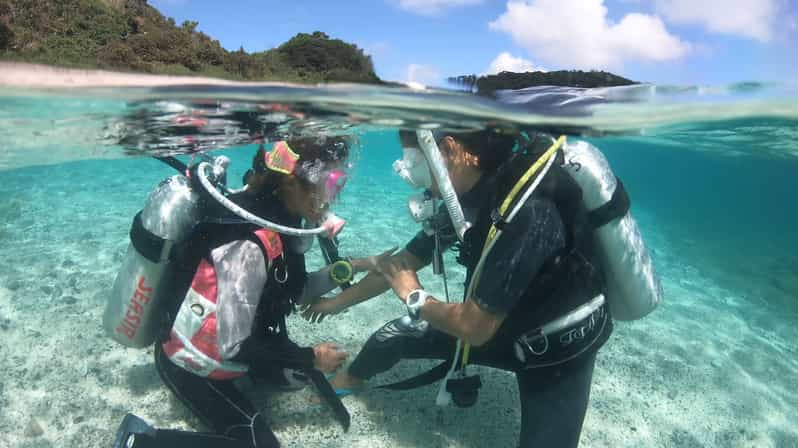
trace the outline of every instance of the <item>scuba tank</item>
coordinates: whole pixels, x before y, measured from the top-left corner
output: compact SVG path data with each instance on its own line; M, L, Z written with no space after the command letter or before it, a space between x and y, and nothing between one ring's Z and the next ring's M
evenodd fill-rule
M163 180L150 195L144 207L134 218L130 232L130 243L117 276L103 316L103 325L107 335L121 344L133 348L143 348L153 343L159 329L159 310L165 295L172 293L172 288L164 286L176 276L177 263L172 248L185 242L202 217L203 202L191 180L181 173ZM220 183L224 182L229 159L223 156L214 159L211 170L214 180ZM188 168L176 158L158 158L184 174Z
M143 209L135 216L130 232L131 241L106 306L103 323L107 335L122 345L135 348L146 347L154 342L157 331L157 319L153 315L161 298L157 292L169 290L160 286L174 273L171 261L171 248L183 242L200 219L200 197L191 187L188 179L180 174L162 181L150 195Z
M565 161L564 169L581 188L583 193L582 201L588 211L594 234L594 247L605 275L607 298L611 316L615 319L625 321L640 319L655 309L662 299L662 287L636 222L628 211L629 203L621 182L614 175L606 158L596 147L584 141L564 144L563 150Z

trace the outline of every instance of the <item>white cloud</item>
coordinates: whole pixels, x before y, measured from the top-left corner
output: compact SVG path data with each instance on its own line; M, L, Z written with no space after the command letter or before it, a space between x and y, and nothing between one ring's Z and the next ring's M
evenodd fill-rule
M535 67L531 61L518 57L513 56L508 52L502 52L491 62L487 72L489 74L496 74L503 71L520 72L546 71L538 67Z
M689 51L690 45L669 32L659 17L637 13L626 14L617 24L610 21L603 0L508 0L506 11L489 25L491 29L507 33L532 54L546 63L566 68L598 69L618 67L626 60L649 61L666 61L680 58Z
M655 4L657 12L661 14L670 22L680 24L692 24L701 25L711 32L731 34L751 38L765 42L769 41L772 37L771 28L780 8L777 0L656 0Z
M434 67L428 65L418 64L409 64L407 69L406 82L408 83L419 84L425 86L436 85L440 84L442 77L440 71Z
M410 12L422 15L434 15L439 13L446 9L456 7L473 5L481 3L484 0L398 0L398 5L400 8Z

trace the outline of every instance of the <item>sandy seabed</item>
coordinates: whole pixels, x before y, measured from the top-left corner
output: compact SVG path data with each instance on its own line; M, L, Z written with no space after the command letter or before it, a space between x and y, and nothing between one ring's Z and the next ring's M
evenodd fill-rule
M202 429L200 424L161 383L152 363L152 350L126 349L105 337L101 323L103 309L125 250L130 219L146 197L139 184L131 185L126 174L138 161L80 163L0 172L0 255L4 261L0 280L0 447L108 447L124 413L133 412L160 428ZM615 333L598 356L590 404L581 439L584 447L798 447L798 400L794 392L798 360L796 318L709 280L700 267L713 260L683 259L656 229L645 229L665 286L666 301L646 319L631 323L617 323ZM484 385L477 405L469 409L435 407L436 385L405 392L372 391L343 399L352 415L352 428L345 434L324 407L308 405L310 390L281 394L262 387L247 386L285 447L514 447L518 441L520 409L513 375L481 368ZM297 342L308 345L327 340L336 342L354 354L372 331L404 311L394 296L387 294L314 326L294 316L289 320L290 333ZM397 230L393 219L374 214L352 218L342 243L352 255L369 254L405 240L415 231L410 223ZM342 203L344 209L380 200L386 193L366 181L355 201ZM379 379L383 382L404 378L434 364L407 361ZM421 281L431 291L442 291L440 280L425 271ZM166 171L153 171L141 182L153 186ZM451 284L462 283L462 271L454 270Z

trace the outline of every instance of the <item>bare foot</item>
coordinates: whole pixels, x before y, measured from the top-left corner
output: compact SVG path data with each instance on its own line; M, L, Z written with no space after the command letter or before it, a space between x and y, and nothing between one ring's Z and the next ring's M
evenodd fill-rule
M333 378L330 382L334 389L342 389L355 390L363 388L365 381L359 378L353 376L349 374L348 370L343 370Z
M356 391L364 387L365 381L349 374L347 370L343 370L337 374L330 382L333 388L337 391L347 390L352 391ZM313 404L321 404L323 401L321 397L315 394L309 401Z

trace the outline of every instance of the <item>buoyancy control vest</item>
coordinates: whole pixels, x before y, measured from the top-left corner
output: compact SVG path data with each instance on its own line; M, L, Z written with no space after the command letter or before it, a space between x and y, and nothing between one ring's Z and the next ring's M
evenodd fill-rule
M544 173L532 197L546 197L555 204L567 230L566 248L550 258L530 285L525 296L510 314L491 342L507 347L507 342L514 344L514 355L528 368L556 364L573 358L594 343L608 337L611 326L609 315L620 320L639 319L653 310L661 300L662 290L636 223L629 213L630 201L622 183L613 174L603 154L587 142L579 141L572 144L564 144L549 171ZM494 197L490 203L496 204L503 198L513 198L508 192L527 169L539 160L541 153L532 147L513 157L499 169ZM490 222L480 222L471 249L464 252L471 256L466 265L474 265L486 254L473 249L486 235L485 227L502 227L502 214L495 208L489 212L484 209L479 216L491 216Z
M547 261L529 286L525 295L511 312L484 349L505 352L516 369L544 367L566 362L606 339L611 329L610 313L620 309L621 320L639 319L653 310L661 299L662 291L636 224L629 213L630 202L621 182L615 177L603 155L593 145L580 141L573 144L565 143L531 197L547 198L555 204L566 228L566 247ZM498 211L527 170L535 171L534 165L543 161L541 154L556 150L559 140L545 151L531 147L515 155L488 181L490 193L459 249L458 262L467 268L466 292L474 279L475 271L485 253L486 242L492 229L507 225ZM428 384L446 376L441 390L455 394L452 386L465 385L465 403L454 400L460 407L473 404L479 384L478 377L464 375L469 352L467 344L462 355L459 342L454 358L421 375L383 387L389 389L408 389ZM549 343L554 336L561 347ZM453 363L462 364L456 372ZM516 196L514 202L521 201L523 196ZM438 394L438 404L445 403Z
M519 336L559 317L584 304L604 291L604 278L592 249L593 242L587 211L583 205L581 188L564 170L562 153L558 152L554 163L529 199L548 199L554 204L566 229L566 247L549 258L532 281L520 301L508 315L486 348L511 346ZM467 269L466 285L473 281L474 271L483 253L483 248L491 226L511 226L515 224L498 222L498 207L522 175L542 155L536 151L514 154L488 181L488 196L479 212L473 226L466 234L465 240L460 246L457 261Z
M581 202L581 189L562 168L563 158L560 151L549 169L539 176L543 176L530 198L547 199L554 203L566 230L566 244L564 249L549 257L530 284L521 300L508 314L495 334L480 350L493 352L491 358L495 360L504 359L496 367L512 370L540 367L562 363L584 352L584 344L575 344L566 350L541 350L539 360L517 355L515 348L520 337L586 304L592 304L594 296L601 296L603 281L601 273L590 260L590 233L587 227L587 213ZM541 158L542 151L532 150L515 154L498 169L482 182L482 200L476 216L462 243L456 245L458 263L466 268L466 297L479 278L478 266L485 256L492 228L502 229L506 226L518 225L516 221L505 222L502 215L524 200L523 195L510 194L524 174ZM478 388L482 385L478 375L467 375L469 345L459 342L453 357L429 371L415 377L381 387L386 389L403 390L422 386L446 377L436 400L440 406L452 401L460 407L469 407L476 401ZM609 333L603 326L597 334L607 337ZM500 207L508 197L512 199L507 207ZM595 309L604 311L603 300ZM609 322L608 316L602 313L603 322ZM533 183L534 179L527 179L527 187ZM592 313L585 317L590 320Z
M209 251L197 267L190 285L177 311L167 339L163 344L164 353L172 362L197 375L218 380L229 379L244 375L248 370L248 366L223 359L220 354L217 328L218 280L216 266ZM259 247L264 258L265 268L263 275L267 283L274 282L281 286L288 282L289 274L283 262L284 254L282 242L277 233L261 228L235 240L247 239ZM281 290L274 298L275 288L270 288L270 297L261 296L260 301L279 301L286 294ZM270 311L276 314L279 326L286 311L267 302L266 307L275 308Z

